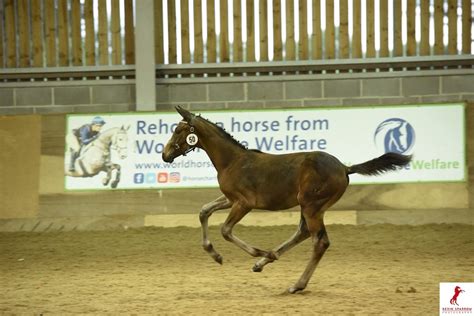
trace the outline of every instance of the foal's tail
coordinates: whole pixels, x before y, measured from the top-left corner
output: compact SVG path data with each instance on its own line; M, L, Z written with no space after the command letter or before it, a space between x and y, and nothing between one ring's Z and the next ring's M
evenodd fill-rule
M347 174L351 174L356 173L364 175L378 175L388 171L395 170L399 167L405 166L411 161L412 157L411 155L403 155L395 153L387 153L379 157L363 163L359 164L353 165L347 168Z

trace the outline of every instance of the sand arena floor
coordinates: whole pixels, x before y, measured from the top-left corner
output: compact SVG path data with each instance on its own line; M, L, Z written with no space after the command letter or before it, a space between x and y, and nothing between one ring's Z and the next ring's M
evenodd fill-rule
M458 225L396 226L389 225L361 226L329 225L328 230L331 246L317 269L306 290L296 295L285 294L285 290L296 281L307 263L310 245L307 241L267 266L262 273L250 272L256 260L222 239L217 227L211 227L211 239L224 258L224 266L219 266L200 248L200 230L195 228L151 228L132 230L94 232L0 233L0 313L54 314L79 313L192 314L276 315L281 314L369 314L432 315L438 313L439 281L474 281L474 235L472 226ZM289 237L297 226L249 227L238 226L235 231L237 236L261 248L271 248Z

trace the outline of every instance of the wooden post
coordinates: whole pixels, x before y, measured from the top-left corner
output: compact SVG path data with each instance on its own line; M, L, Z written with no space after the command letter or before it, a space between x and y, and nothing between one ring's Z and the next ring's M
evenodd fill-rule
M99 50L99 61L100 65L109 65L109 57L108 46L109 48L108 39L108 29L107 6L107 1L98 1L98 13L99 23L98 28Z
M375 20L374 11L374 0L366 0L367 2L367 10L366 19L367 31L366 42L367 46L366 57L370 58L374 58L376 56L375 51L375 35L374 18Z
M246 61L249 62L254 62L255 60L255 40L254 33L255 35L254 26L255 21L254 18L254 1L252 0L247 0L246 4L247 26L247 34Z
M322 40L321 23L320 0L312 0L312 20L313 32L311 37L312 53L312 60L318 60L322 58Z
M436 55L440 55L444 54L443 32L443 19L444 15L443 6L443 0L435 0L434 4L435 4L434 20L435 26L435 38L434 51Z
M122 51L121 32L120 11L119 0L112 0L111 19L111 25L110 29L112 40L112 64L117 65L122 63Z
M220 48L219 50L220 62L230 62L229 49L228 25L228 7L227 0L220 0L220 35L219 40Z
M28 21L29 19L28 4L26 0L18 0L18 14L19 38L20 42L19 51L19 55L20 59L19 62L20 67L28 67L30 64L30 43Z
M267 14L267 0L260 0L259 3L259 30L260 34L259 38L260 42L260 61L268 61L268 40L267 21L268 23Z
M233 19L234 29L233 52L233 62L239 62L243 61L243 50L242 45L243 47L242 38L242 27L241 4L241 0L233 0Z
M388 0L380 0L380 51L379 56L382 57L388 57L389 55L388 30Z
M68 15L67 0L59 0L58 3L58 46L59 66L69 66L69 47L68 42L69 44L68 20Z
M334 13L334 0L326 0L326 22L325 41L325 45L326 59L335 59L335 36Z
M308 52L309 48L308 43L307 18L307 1L305 0L300 0L299 3L299 33L298 54L299 60L307 60L308 58Z
M32 0L31 2L32 28L31 26L33 45L33 67L43 67L43 58L42 23L42 18L40 0Z
M207 43L206 47L207 55L207 62L211 63L215 63L217 59L216 48L216 42L215 19L215 9L214 0L207 0Z
M394 57L399 56L403 56L403 52L402 31L402 12L401 1L397 0L393 2L394 22L394 46L393 55Z
M182 63L190 63L191 61L190 43L189 28L189 1L187 0L182 0L181 3L181 34L182 50L181 48L182 56Z
M93 7L93 0L85 0L84 7L84 14L86 30L85 41L85 59L86 65L91 65L89 66L95 65L95 32L94 28Z
M163 13L162 0L154 0L154 26L155 30L154 34L155 40L155 60L156 64L164 64L164 58L163 29Z
M472 15L471 0L462 0L462 53L465 54L471 54L471 26L473 22Z
M5 28L7 40L7 66L12 68L17 67L16 44L16 34L14 6L14 0L5 0L4 12L5 16Z
M273 2L273 24L274 44L273 51L274 57L273 55L273 60L277 61L281 61L283 57L282 37L281 22L281 1L278 0Z
M352 58L362 58L361 35L361 0L353 0L353 27L352 50Z
M194 0L194 41L195 45L194 54L194 63L203 63L203 52L204 54L203 46L202 15L202 0Z
M295 60L295 48L296 42L295 44L294 23L294 12L293 1L291 0L287 0L286 3L286 48L285 46L286 55L285 60Z
M407 1L407 45L406 50L407 56L413 56L417 54L416 47L416 28L415 17L416 1Z
M457 53L457 0L448 0L448 53L452 55L458 54Z
M430 55L429 36L429 1L421 1L421 34L420 51L420 55Z
M82 41L81 37L80 12L80 0L72 0L71 13L71 25L72 47L72 54L73 52L72 62L73 66L83 66L82 53Z
M134 51L135 44L135 40L134 35L135 31L133 21L133 0L125 0L125 57L125 64L135 64L135 49Z

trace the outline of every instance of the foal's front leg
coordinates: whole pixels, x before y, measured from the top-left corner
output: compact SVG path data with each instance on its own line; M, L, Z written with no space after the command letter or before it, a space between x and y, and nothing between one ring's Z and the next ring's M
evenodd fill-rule
M222 227L221 231L224 239L233 243L243 250L249 254L254 257L267 257L273 260L278 259L273 251L268 252L268 251L261 250L248 244L235 236L232 233L233 228L251 209L241 205L238 203L234 203L230 212L225 222Z
M216 252L212 244L208 238L208 219L215 211L228 208L233 204L223 195L215 200L203 206L199 216L201 224L202 230L202 244L203 248L214 260L220 264L222 264L222 256Z

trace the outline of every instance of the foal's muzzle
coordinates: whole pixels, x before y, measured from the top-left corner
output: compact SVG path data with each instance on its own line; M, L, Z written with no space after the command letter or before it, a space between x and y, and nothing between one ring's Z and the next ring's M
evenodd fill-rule
M166 155L164 151L162 154L162 158L164 162L171 163L174 161L174 157L171 156L173 155Z

